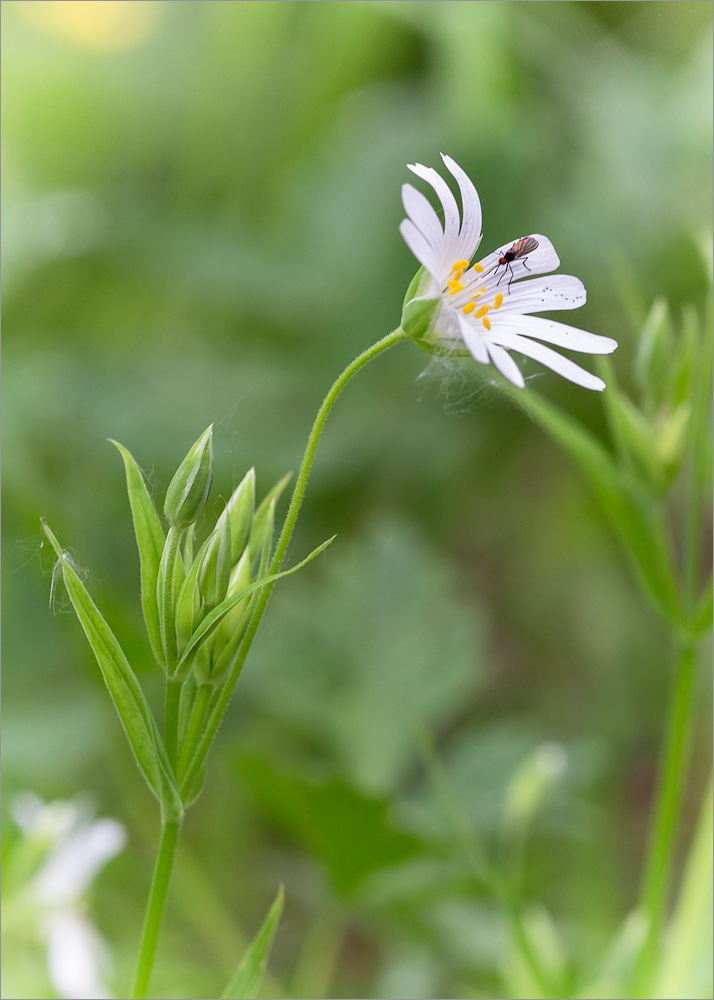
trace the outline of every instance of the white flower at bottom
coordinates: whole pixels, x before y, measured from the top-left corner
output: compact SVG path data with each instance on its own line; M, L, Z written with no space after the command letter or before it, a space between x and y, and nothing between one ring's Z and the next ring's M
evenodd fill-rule
M94 819L87 805L80 800L45 804L34 794L27 792L18 796L12 804L13 816L28 845L42 857L42 862L19 894L36 918L36 934L46 942L49 977L59 996L76 1000L103 1000L111 996L102 975L109 965L109 953L104 940L86 914L85 894L101 868L123 849L126 839L124 827L114 819Z
M524 387L522 372L509 352L514 351L538 361L577 385L601 391L606 383L546 344L590 354L609 354L618 347L615 340L531 314L537 312L576 308L586 301L586 290L578 278L568 275L537 277L554 271L561 262L548 238L537 234L513 240L476 263L470 264L481 239L481 209L478 194L468 175L448 156L441 154L445 165L458 183L462 204L461 213L449 185L436 170L414 163L408 168L434 188L443 208L443 225L428 199L409 183L402 186L402 198L408 218L399 225L403 238L424 269L410 304L412 308L422 303L431 319L428 330L421 340L424 345L466 349L480 364L492 363L513 385Z

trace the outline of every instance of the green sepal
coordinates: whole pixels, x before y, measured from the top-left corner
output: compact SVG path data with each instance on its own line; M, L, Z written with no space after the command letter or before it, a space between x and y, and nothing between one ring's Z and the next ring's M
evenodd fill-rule
M199 557L194 561L180 591L176 602L175 623L178 653L181 654L202 617L203 607L199 578L201 569L200 552Z
M256 996L266 968L274 937L282 912L284 901L284 890L282 884L274 901L261 927L244 954L240 963L229 983L221 995L221 1000L253 1000Z
M168 487L164 503L164 514L169 523L176 529L184 528L196 521L202 512L210 492L213 468L213 452L212 425L210 425L189 451L177 470Z
M231 551L231 566L235 566L242 554L249 536L254 515L255 503L255 470L251 468L233 493L226 506L230 523Z
M269 491L260 504L254 514L248 545L251 565L263 548L263 544L266 533L267 523L271 503L278 500L285 487L291 478L293 473L288 473Z
M187 663L195 652L198 644L206 640L230 611L248 595L282 578L297 572L318 555L337 537L333 536L311 552L307 557L290 569L257 580L253 583L225 600L205 617L192 636L180 659L174 676L180 676Z
M144 618L152 650L158 662L163 665L164 661L157 598L157 583L159 567L165 541L165 535L153 502L149 494L139 467L130 452L114 439L108 439L118 450L124 462L128 494L140 561L141 597Z
M201 594L205 607L210 610L217 605L226 597L231 573L231 524L227 508L222 513L208 539L201 556L200 577Z
M168 675L173 676L177 659L175 613L177 604L186 576L185 568L181 552L182 536L185 530L171 526L167 535L159 567L157 586L157 601L159 612L159 625L164 658L163 662ZM168 580L171 580L171 601L167 599Z
M54 534L43 520L42 527L57 556L68 595L95 656L138 765L150 788L161 804L162 815L165 822L178 820L184 814L181 798L158 728L139 683L118 641L91 598Z
M401 328L412 340L420 342L432 332L440 314L442 305L441 296L430 298L424 298L418 297L410 300L404 307L400 323Z

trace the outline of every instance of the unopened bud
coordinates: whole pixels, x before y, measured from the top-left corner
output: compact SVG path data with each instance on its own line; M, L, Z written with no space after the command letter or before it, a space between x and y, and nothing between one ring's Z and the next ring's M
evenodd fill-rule
M255 499L255 470L251 468L231 496L226 506L227 515L230 521L231 553L231 566L235 566L242 554L249 536L254 513Z
M201 592L206 610L210 610L216 606L225 598L228 587L231 573L231 524L227 509L225 509L218 520L216 526L207 541L201 556L200 580Z
M212 424L191 448L172 479L167 491L164 503L164 514L171 525L176 528L184 528L197 520L203 510L211 488L213 461Z

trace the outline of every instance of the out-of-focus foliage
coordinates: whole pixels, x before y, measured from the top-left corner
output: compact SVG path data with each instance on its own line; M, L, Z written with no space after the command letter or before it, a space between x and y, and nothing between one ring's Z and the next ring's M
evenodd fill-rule
M41 551L39 517L44 514L93 575L86 581L155 703L159 680L143 635L138 569L120 459L105 438L124 442L148 473L159 499L182 455L204 427L215 422L215 493L227 497L252 464L258 471L258 496L298 461L313 416L332 379L357 352L395 326L415 263L397 235L406 162L434 163L444 149L473 176L484 206L486 251L534 230L548 233L567 271L583 278L590 299L573 322L620 341L613 361L619 382L648 418L665 385L669 403L653 476L671 475L683 400L667 375L667 337L686 341L688 308L705 318L709 281L698 247L711 221L711 5L706 3L220 2L8 2L3 4L5 801L26 787L51 800L91 789L101 812L127 823L131 847L105 869L93 889L92 914L114 951L118 995L129 977L145 899L157 821L76 620L47 610L50 565ZM672 653L664 624L649 607L577 470L518 408L459 368L402 344L350 384L328 423L289 558L292 564L336 531L339 540L309 568L278 586L219 738L203 797L186 822L154 983L157 995L185 997L223 989L283 881L287 897L263 996L499 996L506 966L511 995L529 995L524 974L509 961L499 919L475 879L420 751L420 732L428 726L467 830L512 859L524 899L539 902L528 923L563 983L595 979L602 951L634 901ZM504 838L505 806L526 763L553 742L563 747L565 770L543 791L521 847ZM600 435L606 432L601 400L545 374L535 386ZM707 718L697 731L689 833L703 776ZM25 996L46 996L45 970L22 968ZM657 341L650 306L666 299L673 320ZM629 410L631 437L643 426Z

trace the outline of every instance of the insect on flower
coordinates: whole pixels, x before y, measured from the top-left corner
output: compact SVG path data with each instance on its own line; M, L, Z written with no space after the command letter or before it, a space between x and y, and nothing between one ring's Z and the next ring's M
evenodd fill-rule
M492 365L511 383L523 389L526 379L513 355L531 358L581 387L599 391L605 388L605 382L550 346L590 354L609 354L617 348L616 340L533 314L546 311L575 309L586 302L586 289L576 276L554 273L560 262L553 245L545 235L535 234L520 238L478 260L474 260L481 238L482 213L478 194L470 178L452 158L442 154L443 164L457 183L461 198L460 208L448 182L435 170L421 164L411 164L408 169L433 189L440 203L440 215L426 197L411 184L403 185L402 196L407 217L401 223L400 232L422 267L402 317L408 327L413 316L416 327L415 342L424 348L470 354L479 364ZM507 293L498 289L508 274Z
M531 236L519 239L507 250L501 253L497 262L491 270L497 270L500 266L504 266L504 270L496 284L499 285L503 277L510 271L511 276L508 282L508 294L510 294L510 287L514 277L512 266L512 262L516 260L520 260L526 270L530 271L526 264L527 256L538 248L540 242Z

